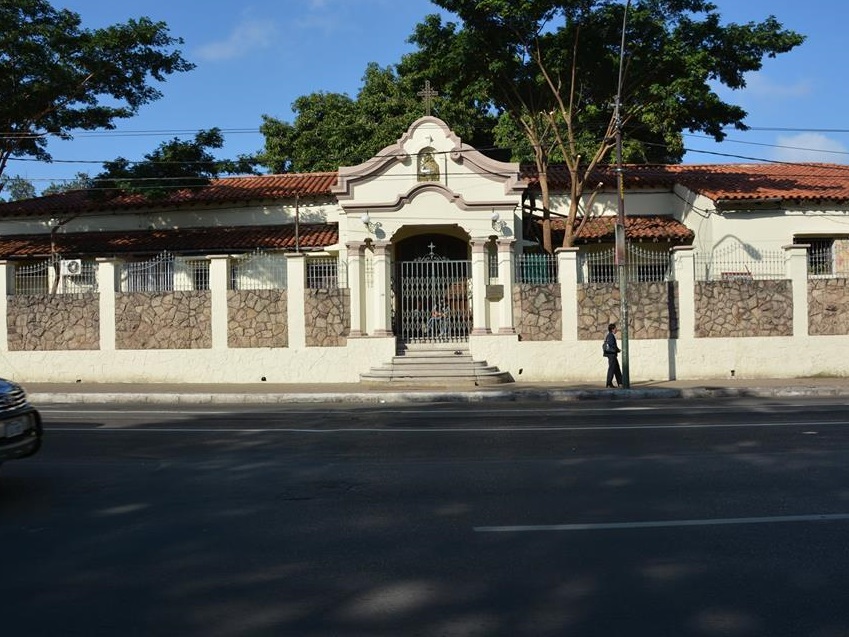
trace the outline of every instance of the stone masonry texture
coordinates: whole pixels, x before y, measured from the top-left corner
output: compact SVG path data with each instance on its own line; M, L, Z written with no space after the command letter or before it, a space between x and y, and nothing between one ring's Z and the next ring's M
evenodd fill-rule
M732 337L793 336L793 316L792 283L788 280L757 280L753 281L696 281L695 292L695 312L696 318L695 334L697 338Z
M207 291L189 291L185 292L145 293L116 293L116 348L121 349L202 349L211 348L211 293Z
M846 310L849 305L849 278L830 278L826 279L809 279L808 287L809 335L849 335L849 314Z
M83 294L67 295L8 296L7 303L8 348L12 351L99 350L99 296L96 292Z
M560 288L559 284L515 284L513 290L513 300L515 320L515 329L521 340L528 341L554 341L562 339L562 309Z
M662 339L677 338L678 334L677 283L662 282L628 282L629 339ZM620 324L620 291L617 283L591 283L578 286L577 304L578 308L578 340L602 340L607 332L607 325L612 322Z
M287 291L282 289L272 289L270 290L256 290L228 291L228 348L257 348L288 347Z
M310 289L305 292L305 314L306 346L311 347L338 347L345 346L350 329L350 293L348 289Z

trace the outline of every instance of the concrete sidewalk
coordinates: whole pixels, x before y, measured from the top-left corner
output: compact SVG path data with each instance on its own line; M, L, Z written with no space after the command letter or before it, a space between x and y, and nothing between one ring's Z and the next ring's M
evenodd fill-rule
M319 385L259 383L243 384L169 384L75 383L24 383L33 405L62 404L263 404L314 403L357 403L366 404L458 402L567 402L587 400L650 399L689 399L755 397L761 398L818 397L849 397L849 378L805 378L801 379L718 379L687 381L654 381L633 383L630 389L605 389L601 383L516 383L488 386L416 386L397 383L375 384L323 384Z

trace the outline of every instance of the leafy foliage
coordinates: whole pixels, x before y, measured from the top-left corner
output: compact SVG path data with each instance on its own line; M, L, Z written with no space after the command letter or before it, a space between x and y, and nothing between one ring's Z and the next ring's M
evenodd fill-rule
M81 172L77 172L72 180L60 182L53 182L42 190L42 195L58 194L76 190L86 190L93 187L93 180L87 173Z
M634 0L625 21L626 4L611 0L433 0L434 4L459 17L460 22L443 23L439 15L428 16L417 28L410 40L420 48L403 60L402 68L428 69L437 58L443 74L451 77L457 87L470 86L498 112L507 114L512 122L501 121L497 130L500 140L515 140L519 130L527 142L513 147L520 158L532 156L540 174L544 220L548 218L550 205L545 177L550 161L564 161L569 169L572 189L565 245L571 245L572 231L587 178L599 162L609 161L618 130L624 138L623 157L624 161L677 162L683 157L682 131L704 131L720 141L727 126L745 129L745 110L722 100L716 92L717 84L736 90L745 86L745 73L760 69L764 58L787 52L805 40L800 34L784 29L773 16L760 23L722 25L715 5L704 0ZM626 50L623 90L619 95L620 42L624 23ZM620 118L616 118L617 93L621 98Z
M10 177L5 175L0 175L0 193L6 193L9 198L0 197L0 202L9 201L18 201L35 197L36 193L35 187L31 182L24 178L19 176Z
M132 162L122 157L104 164L104 171L93 179L93 187L105 196L115 191L143 193L150 198L161 198L176 189L196 187L205 185L222 173L240 173L253 172L250 163L245 157L235 161L218 161L209 151L223 146L223 137L219 129L214 128L196 133L194 141L184 141L177 138L164 142L155 150L145 155L142 162Z
M194 66L185 60L176 48L183 41L171 37L165 24L144 18L93 30L82 28L80 15L68 10L56 10L45 0L0 1L0 121L0 128L5 134L0 140L0 175L4 170L10 157L31 157L45 161L52 159L46 147L49 136L70 139L74 130L113 129L115 120L132 117L142 106L161 98L161 93L151 82L163 82L169 74L191 70Z
M265 147L255 158L257 163L276 173L291 172L332 171L343 165L353 165L367 160L398 139L416 119L424 115L422 103L417 95L425 80L435 78L424 70L401 75L394 67L383 68L371 63L366 70L361 88L355 99L344 94L319 92L300 97L293 103L294 123L289 123L264 114L261 129L265 137ZM452 95L450 99L435 99L434 113L452 123L454 130L471 143L487 146L492 143L491 131L496 119L473 102L460 102Z

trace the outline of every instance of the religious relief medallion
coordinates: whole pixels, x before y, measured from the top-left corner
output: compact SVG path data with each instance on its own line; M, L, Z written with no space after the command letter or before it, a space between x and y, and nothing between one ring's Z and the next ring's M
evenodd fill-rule
M431 149L423 149L418 155L418 182L439 181L440 177L440 172L439 167L434 156L434 151Z

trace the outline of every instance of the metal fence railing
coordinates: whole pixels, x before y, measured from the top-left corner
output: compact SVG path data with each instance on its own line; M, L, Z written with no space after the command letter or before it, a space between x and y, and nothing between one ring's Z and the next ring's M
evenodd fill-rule
M516 260L515 275L515 282L527 284L549 284L557 282L557 256L546 253L524 253L517 256Z
M93 260L71 259L62 259L57 255L56 257L32 263L21 264L16 266L12 288L9 293L17 296L32 295L41 295L54 293L61 294L80 294L98 291L97 264Z
M339 259L332 257L318 257L308 259L306 263L306 267L307 289L340 289L347 288L347 264Z
M672 276L671 257L669 251L648 250L632 244L627 244L628 256L626 270L628 281L633 282L658 282L670 280ZM619 275L615 257L615 247L599 251L583 253L579 254L579 283L614 283L619 281Z
M12 293L17 296L32 295L42 295L50 293L50 272L52 269L50 260L39 261L39 262L16 265L14 272L14 281Z
M209 261L202 259L190 259L177 257L170 253L165 252L148 261L123 263L121 267L120 288L121 292L146 292L197 291L210 289L209 270Z
M287 285L287 264L285 255L268 253L260 250L231 259L230 264L230 274L229 283L230 289L240 290L286 289Z
M781 250L758 250L750 247L738 246L730 246L707 253L696 252L694 256L696 281L742 280L773 280L786 278L785 252Z

